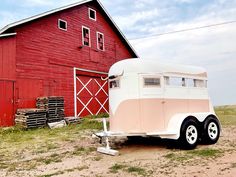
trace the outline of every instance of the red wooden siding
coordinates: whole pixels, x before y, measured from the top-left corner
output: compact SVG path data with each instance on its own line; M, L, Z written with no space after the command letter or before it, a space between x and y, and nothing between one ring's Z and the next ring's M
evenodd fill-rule
M0 79L11 80L15 80L16 65L15 60L16 50L16 46L15 37L6 37L4 38L0 38Z
M29 107L34 108L36 105L36 98L42 96L43 96L43 89L42 80L36 79L18 79L16 83L16 100L17 108L24 108Z
M13 87L13 82L11 81L1 81L0 79L0 126L10 126L14 124L14 116L13 97L14 94L12 93L14 92Z

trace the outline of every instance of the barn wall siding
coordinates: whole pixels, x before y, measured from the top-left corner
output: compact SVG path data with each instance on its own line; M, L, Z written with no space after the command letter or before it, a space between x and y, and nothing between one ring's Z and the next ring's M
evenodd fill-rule
M4 38L0 38L0 80L15 80L16 76L16 65L15 61L16 53L16 42L15 37L8 37Z
M107 72L112 64L123 59L133 57L133 52L128 49L125 44L106 18L103 17L103 15L94 3L89 3L66 10L57 13L23 25L15 29L17 33L16 48L16 75L17 79L16 84L16 88L20 93L16 95L17 105L18 108L25 107L32 107L36 96L47 96L60 95L65 97L65 114L68 116L72 116L74 111L74 103L73 98L74 94L73 75L73 67L102 71ZM82 46L82 25L90 28L91 47ZM104 34L105 42L105 51L101 51L97 50L96 32L98 31ZM94 8L97 12L97 21L90 20L88 16L88 7ZM66 20L68 27L67 31L59 30L57 24L59 19ZM26 92L20 89L28 90L34 96L27 96Z

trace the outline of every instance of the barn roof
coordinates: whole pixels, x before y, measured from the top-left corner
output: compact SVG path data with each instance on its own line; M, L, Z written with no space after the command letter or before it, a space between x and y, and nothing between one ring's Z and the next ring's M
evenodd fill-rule
M97 3L101 8L106 15L110 21L112 25L116 28L118 32L124 40L130 49L132 50L136 57L138 57L137 53L136 52L127 39L121 31L117 25L111 17L107 11L99 0L83 0L69 5L57 8L40 14L27 18L24 19L16 22L11 23L7 25L1 29L0 30L0 35L3 36L4 36L7 31L8 30L10 29L26 23L43 17L50 15L57 12L65 10L71 8L81 5L82 5L89 2L97 2ZM8 35L6 34L6 36L10 36Z

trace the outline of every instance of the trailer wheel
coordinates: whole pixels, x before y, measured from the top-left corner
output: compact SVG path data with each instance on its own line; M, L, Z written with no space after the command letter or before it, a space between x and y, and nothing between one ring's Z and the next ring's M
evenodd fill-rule
M197 146L198 142L198 137L199 135L197 123L193 119L189 119L185 121L184 121L181 127L180 133L179 144L180 142L180 147L184 149L193 149Z
M205 144L214 144L218 141L220 134L220 128L219 123L217 119L212 117L210 117L205 120L204 125L202 140Z

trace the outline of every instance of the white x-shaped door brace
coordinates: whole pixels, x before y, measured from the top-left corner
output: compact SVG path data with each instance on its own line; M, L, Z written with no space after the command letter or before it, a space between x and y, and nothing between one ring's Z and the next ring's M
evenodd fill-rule
M82 82L79 77L76 77L76 78L82 85L82 87L77 94L77 99L83 106L83 107L79 113L78 116L80 116L82 112L86 109L91 115L94 115L94 113L90 110L88 106L91 101L93 100L93 96L96 96L95 97L95 100L99 103L100 107L99 109L96 113L97 116L102 109L103 109L108 113L109 113L107 109L106 110L105 105L108 100L108 94L104 88L107 84L108 81L106 81L102 84L101 84L95 79L90 78L92 79L90 79L85 83ZM83 90L87 90L91 97L87 103L85 103L81 100L79 96ZM87 86L92 82L94 81L95 81L95 82L99 87L99 88L95 95L92 94L92 93L88 88ZM101 91L107 96L106 100L102 103L97 99L99 98L96 98L96 97Z
M77 94L77 99L83 106L83 107L79 113L78 112L78 116L80 116L82 112L86 109L91 115L93 115L92 111L88 108L89 103L93 100L93 96L92 98L93 95L87 87L92 80L91 78L87 83L84 84L79 78L80 77L76 77L78 81L82 84L82 88L81 89ZM87 103L85 103L81 100L79 96L80 94L84 89L88 91L88 92L91 96L91 97Z
M107 84L108 81L106 80L102 85L95 79L94 79L96 83L97 83L100 88L99 89L96 93L95 96L97 96L102 90L104 92L107 97L105 101L102 103L96 98L95 97L96 100L99 104L101 106L97 112L96 114L97 116L99 112L103 109L108 113L109 113L107 109L106 110L105 105L108 100L108 94L104 89L104 88Z

